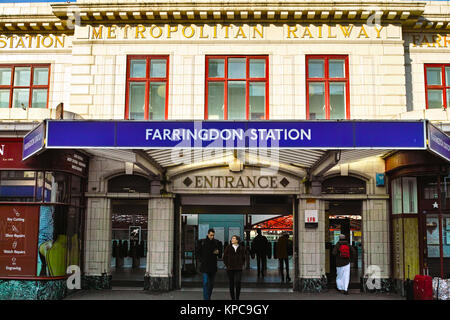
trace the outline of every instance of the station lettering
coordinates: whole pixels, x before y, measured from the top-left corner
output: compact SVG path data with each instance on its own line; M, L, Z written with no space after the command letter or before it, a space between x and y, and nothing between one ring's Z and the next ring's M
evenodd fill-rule
M8 36L4 35L0 35L0 49L43 49L66 48L66 35L57 35L49 34L47 35L10 35Z

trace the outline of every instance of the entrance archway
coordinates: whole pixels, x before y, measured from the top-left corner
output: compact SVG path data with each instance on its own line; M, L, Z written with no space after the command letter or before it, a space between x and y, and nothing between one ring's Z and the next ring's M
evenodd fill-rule
M150 182L147 178L137 175L119 175L108 180L108 194L115 194L114 198L110 198L111 226L111 240L112 250L110 266L113 286L132 286L143 287L146 265L148 230L148 199L143 199L138 195L149 194L150 190Z

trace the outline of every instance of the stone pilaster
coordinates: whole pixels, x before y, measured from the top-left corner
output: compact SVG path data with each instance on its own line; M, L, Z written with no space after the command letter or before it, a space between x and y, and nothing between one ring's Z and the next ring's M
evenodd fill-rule
M299 199L298 233L299 251L298 257L299 277L296 281L297 282L296 289L303 292L314 291L321 291L326 287L325 268L325 237L324 233L325 209L324 201L312 198L310 199ZM317 228L306 228L304 223L305 219L305 210L318 210L319 221Z
M388 204L386 200L365 200L363 204L362 212L364 265L364 290L370 290L374 288L375 282L371 286L367 281L370 276L375 277L379 277L381 286L377 290L390 291L390 281L388 281L390 276L390 255L389 232L389 219L387 206Z
M174 243L174 200L171 194L162 196L155 196L149 200L148 225L148 246L146 272L144 289L152 291L170 291L173 287L173 280L174 274L173 265Z
M111 236L111 227L110 200L106 198L88 198L87 205L88 203L86 218L85 247L84 282L88 287L105 288L110 288Z

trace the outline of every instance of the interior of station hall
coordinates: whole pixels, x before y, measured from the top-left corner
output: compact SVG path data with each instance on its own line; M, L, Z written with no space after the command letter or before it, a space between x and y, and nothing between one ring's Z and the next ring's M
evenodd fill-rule
M426 150L369 149L363 150L321 148L315 149L255 150L93 149L49 150L22 162L23 137L46 119L93 121L253 121L273 123L284 121L428 121L443 132L450 132L448 114L450 102L450 14L448 2L435 1L342 1L300 2L263 0L258 3L238 0L232 3L179 0L176 4L77 0L73 3L0 4L0 141L1 151L0 206L5 210L28 207L35 225L33 236L39 238L23 272L0 273L0 291L9 293L40 278L47 297L63 292L64 270L70 264L80 265L83 287L139 286L154 291L201 286L194 246L210 227L216 229L216 237L224 244L236 233L248 247L259 229L271 241L271 249L266 279L257 278L256 259L251 258L244 272L244 285L318 291L334 286L334 260L330 253L339 235L344 233L358 254L352 262L351 287L366 290L365 281L374 267L385 291L400 290L405 280L423 272L442 277L450 272L448 161ZM287 233L294 246L289 261L291 283L282 282L273 250L280 235ZM46 230L38 229L51 215L55 223ZM223 263L219 261L219 283L226 281ZM310 226L304 219L314 213L318 223Z

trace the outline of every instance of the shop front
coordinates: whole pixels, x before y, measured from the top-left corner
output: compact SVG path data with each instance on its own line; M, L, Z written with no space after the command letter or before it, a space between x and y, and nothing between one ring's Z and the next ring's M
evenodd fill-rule
M449 169L448 162L428 152L411 152L401 151L386 158L386 171L390 180L391 208L392 266L393 278L401 283L407 279L413 279L416 274L428 274L433 277L448 278L450 271L450 262L449 225L450 217L449 208L448 181Z
M67 292L68 266L80 267L84 260L84 225L85 207L84 194L86 186L89 160L87 155L74 150L51 150L22 162L23 138L1 138L0 143L1 147L0 170L0 209L1 213L0 252L0 299L61 299Z

